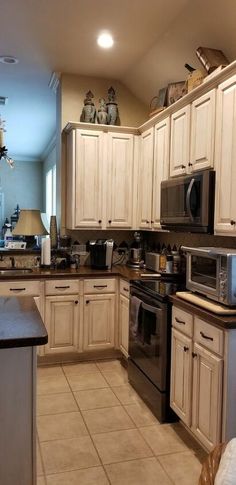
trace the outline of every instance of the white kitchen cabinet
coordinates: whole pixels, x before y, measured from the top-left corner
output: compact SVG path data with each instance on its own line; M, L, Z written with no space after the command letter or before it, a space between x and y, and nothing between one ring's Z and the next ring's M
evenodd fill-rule
M158 229L160 228L160 208L161 186L161 181L168 179L169 165L169 154L170 132L170 118L168 117L155 125L154 130L154 155L153 176L153 180L152 191L153 195L152 200L152 214L151 219L152 227Z
M84 311L83 334L83 351L106 350L104 349L114 348L115 344L115 306L116 300L115 295L109 294L100 294L102 295L93 294L84 296Z
M192 374L192 339L173 328L172 331L172 345L171 368L171 390L170 399L171 407L186 425L191 426L191 412Z
M61 296L54 296L46 297L45 310L45 322L44 322L48 332L48 342L45 346L45 355L50 354L77 352L78 350L79 317L79 298L75 295L65 295Z
M137 224L138 228L143 229L151 228L152 197L153 171L153 161L154 139L154 129L152 128L142 133L141 137L140 152L139 164L138 181L138 211Z
M212 449L215 445L221 441L221 423L222 401L222 381L223 359L215 355L211 352L205 349L199 344L195 343L193 353L193 394L192 417L192 431L201 442L205 445L207 449Z
M107 133L107 156L106 167L107 177L106 224L107 228L123 228L131 229L133 221L132 219L133 209L133 197L134 145L134 135L123 133Z
M126 358L128 358L129 338L129 298L126 297L121 294L120 293L119 306L119 336L120 348L121 352L125 355Z
M102 131L76 129L70 133L68 142L67 163L67 228L71 229L82 228L102 228L103 206L103 186L104 180L103 165L105 156L104 149L104 135Z
M190 105L187 105L171 115L171 132L170 155L170 176L174 176L183 175L187 173L188 169L188 165L190 157Z
M218 234L234 236L236 233L236 173L236 143L235 139L236 129L236 74L218 86L217 98L216 137L215 151L216 165L216 192L215 215L215 233Z
M188 172L210 168L214 166L214 148L215 126L215 109L216 89L212 90L193 101L191 105L191 126L190 149L190 161L188 164Z

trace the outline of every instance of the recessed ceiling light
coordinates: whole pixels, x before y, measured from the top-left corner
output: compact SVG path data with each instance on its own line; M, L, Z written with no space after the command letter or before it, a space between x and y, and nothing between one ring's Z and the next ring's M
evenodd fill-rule
M111 48L113 46L114 42L113 38L112 38L111 34L107 33L103 33L98 36L97 41L98 45L103 48Z
M4 64L17 64L19 61L20 60L12 56L0 56L0 62Z

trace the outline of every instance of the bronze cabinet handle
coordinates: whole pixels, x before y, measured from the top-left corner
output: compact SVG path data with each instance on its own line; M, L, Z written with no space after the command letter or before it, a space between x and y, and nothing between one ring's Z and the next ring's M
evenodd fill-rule
M10 291L24 291L27 289L25 288L10 288Z
M55 289L69 289L70 287L70 285L66 286L55 286Z
M79 303L78 299L77 301L76 299L74 303L77 305Z
M129 291L127 288L123 287L123 290L127 292Z
M186 324L186 322L181 320L176 317L175 318L176 322L184 325Z
M111 224L112 220L108 220L108 223Z
M101 224L102 222L102 220L98 220L98 223Z
M192 352L192 356L193 358L197 357L197 353Z
M236 222L234 220L230 220L230 224L233 225L235 225Z
M94 285L94 288L100 289L107 288L107 285Z
M189 162L188 165L189 167L193 166L193 163Z
M86 300L86 304L89 304L90 300Z
M184 351L185 352L186 352L190 349L186 346L183 347Z
M181 167L182 169L186 168L186 166L182 164Z
M210 337L206 335L201 331L200 330L200 335L205 339L213 341L214 340L213 337Z

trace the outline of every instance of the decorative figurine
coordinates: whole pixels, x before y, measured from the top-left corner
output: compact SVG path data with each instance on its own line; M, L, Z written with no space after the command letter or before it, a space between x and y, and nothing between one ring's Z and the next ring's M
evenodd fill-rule
M97 115L97 120L99 124L107 124L108 120L108 116L106 102L104 98L100 98L99 101L100 104Z
M91 123L95 123L96 111L95 106L93 100L94 96L92 92L90 91L89 90L86 94L86 98L84 100L84 106L81 114L80 121L82 122Z
M107 104L108 118L108 124L111 125L117 125L119 124L119 120L118 107L116 101L116 95L115 91L113 87L110 87L108 91L108 100Z

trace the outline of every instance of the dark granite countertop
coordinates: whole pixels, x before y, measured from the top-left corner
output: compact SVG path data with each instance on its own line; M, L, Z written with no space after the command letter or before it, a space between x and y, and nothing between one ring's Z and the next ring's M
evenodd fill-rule
M175 295L169 297L170 301L175 305L190 313L194 313L196 315L212 324L228 330L232 329L236 329L236 314L229 316L216 314L212 312L206 310L194 304L187 302Z
M7 348L22 347L42 345L46 344L48 340L48 337L46 329L43 323L33 298L24 296L26 297L12 297L0 298L0 348Z

